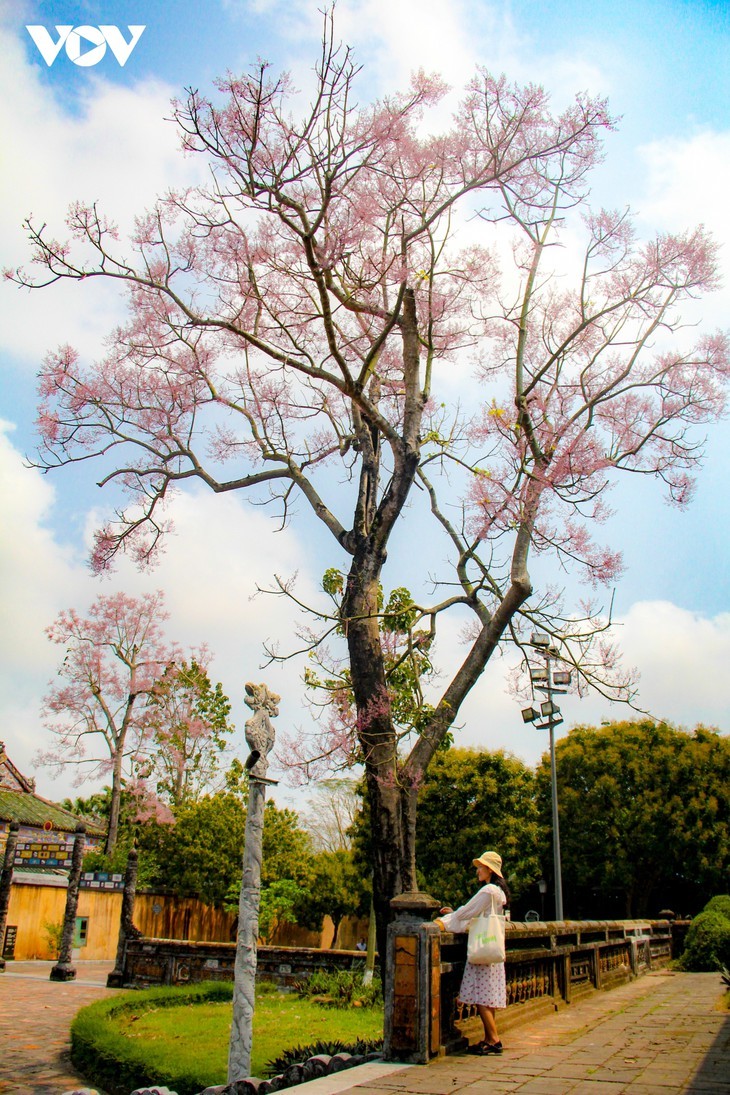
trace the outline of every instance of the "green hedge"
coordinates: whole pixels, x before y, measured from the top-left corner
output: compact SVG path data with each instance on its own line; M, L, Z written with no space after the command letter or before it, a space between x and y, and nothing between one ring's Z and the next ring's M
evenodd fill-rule
M719 970L723 967L730 967L730 895L718 895L710 900L701 913L693 919L688 930L682 955L678 962L679 969L698 972Z
M716 911L730 920L730 895L716 895L708 902L703 911Z
M209 1085L208 1077L196 1074L194 1069L183 1070L174 1075L162 1073L160 1067L149 1061L149 1049L124 1037L109 1020L126 1011L140 1012L147 1009L198 1003L232 1000L233 988L232 983L206 982L192 986L157 988L120 994L110 999L99 1001L80 1010L71 1025L71 1060L84 1077L103 1088L112 1095L127 1095L135 1088L154 1085L168 1086L180 1095L195 1095Z

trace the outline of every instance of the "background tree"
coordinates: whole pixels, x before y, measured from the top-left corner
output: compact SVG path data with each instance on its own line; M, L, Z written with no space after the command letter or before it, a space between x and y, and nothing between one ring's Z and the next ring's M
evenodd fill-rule
M151 823L140 831L140 864L147 855L157 864L156 884L180 896L197 896L205 903L221 908L231 884L240 884L245 821L245 803L240 796L230 792L219 792L194 801L183 802L176 808L174 825L162 826Z
M300 813L300 822L310 835L315 850L320 851L335 852L350 848L352 841L349 833L361 804L358 792L358 781L348 778L328 778L315 783L313 797L309 799L305 810Z
M58 675L62 683L53 686L44 700L43 711L47 726L56 741L52 749L38 755L38 763L58 768L71 764L82 768L81 780L111 774L111 795L105 851L111 854L117 841L124 774L132 772L136 760L145 748L151 731L145 705L156 681L176 652L163 644L162 624L167 618L162 592L134 598L122 594L98 595L85 618L73 610L63 611L47 630L49 639L66 650Z
M144 823L140 824L140 798L126 786L121 792L117 839L113 850L108 853L103 849L93 849L84 854L83 871L100 871L124 873L130 849L144 827ZM87 819L107 827L112 803L112 788L106 785L101 791L92 794L86 798L64 799L62 805L82 820ZM146 853L140 859L138 873L138 886L153 885L159 875L156 858Z
M370 909L371 887L369 879L354 861L352 851L341 848L333 851L321 851L314 858L312 865L312 876L309 895L305 904L299 905L299 922L321 931L324 917L329 915L335 927L331 947L337 948L339 930L343 917L367 915Z
M143 827L140 833L141 860L145 849L158 865L155 883L181 896L198 896L206 903L222 908L232 894L233 907L238 908L246 814L246 797L245 792L226 791L204 796L198 801L184 801L176 807L174 824L161 826L153 823ZM262 890L280 879L287 879L306 889L310 878L312 851L308 835L300 828L296 813L288 808L280 809L270 799L265 805L263 843Z
M212 785L220 770L220 764L227 745L226 738L234 729L228 720L231 705L220 684L212 685L204 665L193 659L168 665L160 679L153 686L147 698L147 712L150 734L147 756L137 763L138 776L154 785L156 792L174 807L185 801L199 799L204 791L216 790Z
M503 857L505 874L512 892L513 918L518 918L514 908L523 904L524 895L540 876L539 853L541 835L536 802L534 774L524 763L502 751L491 752L453 747L436 754L425 777L418 801L417 865L423 889L454 908L468 899L476 890L472 860L489 848L497 849Z
M715 248L701 229L639 242L626 213L594 212L587 205L588 173L601 156L601 138L613 125L603 100L581 95L561 114L551 112L545 92L478 71L446 132L430 133L423 115L444 96L442 81L418 73L404 93L361 107L351 52L335 46L329 15L311 102L296 115L288 77L274 78L265 64L221 81L215 103L193 90L174 110L186 147L210 161L212 184L165 197L139 219L132 242L117 246L115 226L93 205L78 203L69 211L70 242L57 242L44 227L27 224L39 275L13 274L23 286L103 277L129 289L130 318L112 334L105 359L88 368L70 346L50 355L41 373L41 466L51 468L105 454L105 485L121 485L133 502L97 535L93 565L102 570L122 548L146 563L167 527L160 509L176 488L195 478L217 493L241 491L279 505L279 517L289 519L297 496L347 557L347 577L334 620L325 607L314 645L340 625L347 652L357 719L327 749L329 757L361 758L366 768L381 952L391 896L414 887L416 798L424 773L495 650L541 626L566 637L565 656L584 680L599 682L609 697L631 695L631 677L611 677L612 652L591 638L606 625L590 605L582 620L549 585L533 596L530 553L546 552L595 583L612 582L621 570L619 552L593 542L592 530L607 514L605 494L615 471L632 471L662 479L678 505L689 500L689 475L701 455L691 427L718 414L728 365L728 342L721 334L676 340L682 303L715 285ZM435 599L416 603L411 630L435 631L444 612L471 619L462 663L431 701L432 711L409 744L396 732L380 624L380 591L392 535L406 518L423 519L420 497L427 498L439 540L434 568L440 588ZM477 362L481 388L464 386L464 410L450 398L469 351Z
M700 726L691 733L647 720L638 722L620 722L598 728L578 727L557 744L556 753L563 879L568 914L575 917L631 917L653 915L666 908L681 914L697 912L713 894L725 891L730 863L730 739ZM546 757L536 774L544 837L543 864L550 865L550 764Z
M271 882L266 886L262 886L259 914L259 934L265 943L272 943L276 934L284 925L297 923L297 906L309 899L310 892L290 879L279 879ZM236 907L229 905L232 912Z

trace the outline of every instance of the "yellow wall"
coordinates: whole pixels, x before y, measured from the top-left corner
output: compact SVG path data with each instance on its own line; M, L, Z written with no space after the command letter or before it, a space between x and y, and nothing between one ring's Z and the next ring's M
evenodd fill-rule
M44 928L45 923L59 924L63 920L66 902L66 888L43 886L13 884L11 893L6 924L17 926L15 957L18 961L35 959L52 960L56 958ZM86 960L113 959L116 955L121 909L121 893L80 890L77 917L88 918L88 935L86 945L74 952L74 958Z
M205 905L197 899L141 893L136 898L133 923L146 937L213 942L229 942L235 939L236 916ZM67 888L13 883L6 924L17 927L15 960L54 960L57 956L52 950L44 927L44 923L60 924L64 918ZM73 951L74 960L115 960L121 913L122 893L80 889L77 916L88 918L87 944ZM281 946L330 947L333 933L332 922L326 916L321 935L293 925L284 925L271 943ZM337 949L353 949L358 938L367 938L367 922L347 919L339 927Z

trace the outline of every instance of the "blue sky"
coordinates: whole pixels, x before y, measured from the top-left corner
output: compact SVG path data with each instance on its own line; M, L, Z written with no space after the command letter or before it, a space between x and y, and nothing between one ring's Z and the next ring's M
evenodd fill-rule
M103 585L84 568L89 536L106 507L92 469L84 466L43 478L22 463L32 449L36 370L45 352L61 341L73 341L92 357L101 351L103 336L123 313L111 290L72 286L30 295L4 285L0 337L0 479L4 518L0 532L0 732L17 764L30 771L33 755L48 740L39 720L40 701L56 666L55 653L42 632L63 606L87 607L99 590L165 588L171 613L169 633L189 645L206 640L214 653L213 673L233 699L242 728L242 681L259 675L261 638L291 633L292 621L283 605L250 597L272 574L298 571L302 591L317 584L323 540L293 528L275 537L264 517L234 498L214 499L193 491L181 499L175 515L178 532L156 573L142 577L127 565ZM640 231L675 230L704 221L724 246L723 267L730 268L730 224L726 197L730 172L730 16L727 4L668 0L638 3L520 2L493 4L483 0L339 0L337 27L363 65L361 99L393 91L417 67L440 71L457 86L478 62L518 80L543 82L560 104L582 89L607 95L621 126L607 141L607 159L593 181L596 202L635 209ZM20 224L29 212L61 228L64 209L73 198L99 198L123 227L168 184L196 180L197 165L179 157L168 102L190 84L207 93L216 74L239 70L259 56L293 71L297 84L305 87L320 30L319 2L222 0L210 3L14 2L1 4L3 164L0 180L0 245L4 265L17 265L28 257ZM642 672L642 699L653 712L687 725L702 721L730 729L726 669L730 656L730 569L728 563L730 447L726 422L709 432L707 460L692 508L681 513L662 505L654 483L633 482L618 489L610 539L624 550L628 569L615 598L626 658ZM501 666L493 666L466 705L460 741L508 749L534 764L545 745L535 730L521 727L516 703L503 689ZM75 66L63 50L49 69L25 29L26 25L85 27L144 25L146 30L123 68L108 51L94 67ZM263 674L284 697L280 724L290 727L302 717L298 671L291 666ZM565 699L566 725L621 716L601 701ZM728 275L724 285L691 318L712 327L729 325ZM70 778L52 782L38 771L40 792L54 798L70 790Z

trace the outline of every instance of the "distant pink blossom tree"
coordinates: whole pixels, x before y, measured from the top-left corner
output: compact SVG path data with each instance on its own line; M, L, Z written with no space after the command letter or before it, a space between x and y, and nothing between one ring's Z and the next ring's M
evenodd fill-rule
M615 653L600 639L606 622L591 605L576 614L553 587L534 593L529 568L531 554L551 555L595 585L613 582L621 571L621 554L593 538L609 512L606 495L618 471L663 479L675 504L686 505L701 449L693 428L720 413L728 371L728 340L724 334L678 334L682 304L716 285L716 249L702 228L640 242L626 213L590 211L586 180L612 122L604 101L584 95L554 114L543 90L476 72L447 132L431 135L426 114L445 93L441 80L418 73L404 93L359 106L352 54L335 45L328 15L313 97L297 115L290 79L273 77L265 64L219 82L215 102L192 90L174 112L186 149L211 163L210 184L165 196L138 220L132 241L119 245L117 228L93 205L77 203L69 213L70 242L57 242L44 226L27 223L39 275L9 273L24 286L103 277L128 289L129 319L113 333L105 356L90 366L69 346L50 355L41 372L41 465L46 469L104 455L104 484L121 486L130 504L97 534L92 564L102 571L121 549L147 564L168 526L163 506L176 489L195 479L216 493L245 492L294 520L296 498L330 534L344 573L341 595L322 611L311 645L338 628L345 645L354 711L341 747L365 764L373 837L374 885L381 949L392 896L416 887L414 842L417 792L423 773L495 651L540 627L561 636L567 664L613 698L631 696L633 681L610 666ZM428 575L418 571L422 525L410 545L415 605L407 631L435 636L445 613L464 620L464 657L409 741L396 731L389 675L399 660L386 657L380 616L388 550L395 530L423 512L423 499L431 511L443 593L424 601ZM463 376L463 405L452 395Z
M61 682L52 686L44 700L43 715L55 741L53 748L39 754L38 762L58 769L71 764L80 766L81 779L111 776L111 800L105 852L110 853L116 844L125 773L132 775L135 761L147 747L151 729L146 703L156 682L177 652L164 642L164 624L167 619L162 591L136 598L121 593L97 596L85 618L72 609L61 612L46 633L52 642L66 649L58 674Z

